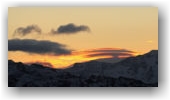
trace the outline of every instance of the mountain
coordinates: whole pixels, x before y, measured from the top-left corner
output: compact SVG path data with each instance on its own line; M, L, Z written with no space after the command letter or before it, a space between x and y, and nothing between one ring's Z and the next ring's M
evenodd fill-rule
M91 61L84 63L78 63L74 64L74 66L66 70L69 72L74 74L75 75L84 76L84 77L92 75L99 75L116 78L121 77L131 78L133 79L140 80L146 83L154 83L158 82L158 52L157 50L153 50L146 54L137 56L135 57L131 57L123 60L119 62L114 64L101 62L95 61Z
M124 60L120 62L115 64L114 70L116 70L115 72L111 72L113 73L118 74L118 76L126 77L135 79L140 80L146 83L153 83L158 82L158 50L154 50L150 51L150 52L143 55L140 55L136 57L131 57Z
M126 58L117 58L113 57L115 58L103 58L95 60L96 61L108 63L116 63L121 61L125 59Z
M65 69L54 69L46 67L43 66L38 64L26 65L20 62L18 63L11 61L13 60L8 60L8 86L11 87L40 87L47 86L54 87L52 86L59 87L63 87L61 86L68 87L120 87L157 87L158 85L158 50L154 50L146 54L135 57L131 57L123 60L117 63L111 64L113 63L108 63L96 61L91 61L83 63L75 63L72 67Z

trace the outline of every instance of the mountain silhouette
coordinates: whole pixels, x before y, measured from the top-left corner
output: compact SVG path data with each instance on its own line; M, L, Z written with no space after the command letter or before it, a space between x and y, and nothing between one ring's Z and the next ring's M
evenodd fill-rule
M17 63L11 60L8 60L8 86L11 87L157 87L158 85L158 50L153 50L148 53L134 57L131 57L123 60L117 63L111 64L113 63L107 63L93 60L88 62L82 63L75 63L72 67L65 69L55 69L47 67L37 64L26 65L20 62Z

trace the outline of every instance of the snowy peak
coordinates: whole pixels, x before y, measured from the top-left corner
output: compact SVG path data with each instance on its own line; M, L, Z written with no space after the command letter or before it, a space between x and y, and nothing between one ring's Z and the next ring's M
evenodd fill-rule
M150 52L143 55L140 55L135 57L131 57L124 60L116 64L115 65L118 73L119 72L124 74L120 74L117 76L125 76L131 78L137 79L147 83L153 83L158 82L158 50L154 50L150 51Z

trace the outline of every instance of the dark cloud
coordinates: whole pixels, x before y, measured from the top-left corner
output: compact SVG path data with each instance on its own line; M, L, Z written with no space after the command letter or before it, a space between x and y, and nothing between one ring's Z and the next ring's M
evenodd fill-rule
M11 51L22 51L30 53L45 54L50 54L59 55L70 54L71 52L71 50L67 49L65 45L59 43L47 41L43 40L41 41L30 39L22 39L24 40L16 39L11 39L13 40L8 40L8 50Z
M41 29L36 25L30 25L28 26L24 28L25 27L20 27L15 30L14 35L15 37L15 35L19 35L24 36L30 34L32 32L36 32L40 34L41 33Z
M68 23L70 24L60 26L57 30L51 30L51 33L54 34L73 34L81 31L85 31L89 32L90 30L91 29L87 26L83 25L77 26L72 23Z

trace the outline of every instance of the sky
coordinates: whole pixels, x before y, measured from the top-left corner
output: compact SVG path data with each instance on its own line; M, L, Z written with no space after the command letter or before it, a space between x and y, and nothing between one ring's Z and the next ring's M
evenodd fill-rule
M86 61L104 58L124 58L144 54L152 50L158 49L158 7L9 7L8 10L8 59L11 59L17 62L21 62L29 64L33 63L37 63L45 65L50 67L57 68L65 68L77 62L84 62Z

